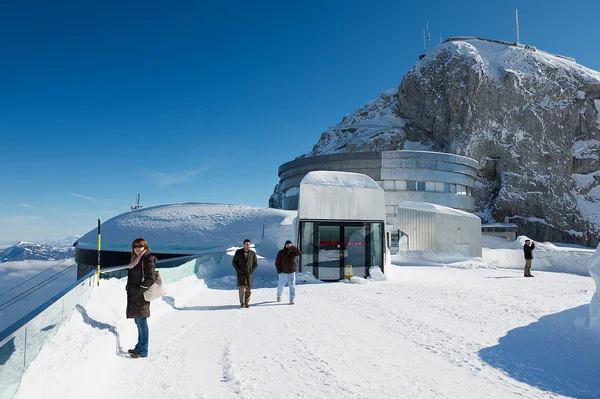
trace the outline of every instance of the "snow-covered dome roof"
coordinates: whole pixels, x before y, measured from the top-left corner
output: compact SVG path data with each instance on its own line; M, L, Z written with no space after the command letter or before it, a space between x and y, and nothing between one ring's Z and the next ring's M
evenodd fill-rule
M199 203L185 203L163 205L135 210L117 216L101 224L102 249L127 252L131 251L131 242L138 237L146 239L153 252L170 253L200 253L242 246L243 240L247 238L258 246L267 235L276 236L282 234L284 229L290 229L286 234L289 238L293 233L291 225L297 212L268 208L258 208L242 205ZM84 249L97 249L97 232L95 228L80 238L77 248Z

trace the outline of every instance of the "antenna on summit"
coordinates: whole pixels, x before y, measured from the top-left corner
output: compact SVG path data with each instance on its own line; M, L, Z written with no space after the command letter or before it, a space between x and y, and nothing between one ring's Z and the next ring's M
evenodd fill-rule
M428 20L426 23L426 27L423 32L424 38L424 52L427 53L428 53L429 49L430 35L428 29Z
M137 204L135 205L131 205L131 210L135 210L139 209L143 207L144 206L140 205L140 193L138 193L137 196Z
M516 42L518 45L520 41L519 34L519 28L518 13L518 9L515 10L516 22Z

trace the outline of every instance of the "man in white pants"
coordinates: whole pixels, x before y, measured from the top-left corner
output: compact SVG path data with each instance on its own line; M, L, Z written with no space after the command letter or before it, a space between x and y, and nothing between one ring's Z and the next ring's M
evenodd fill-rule
M290 304L294 305L295 295L295 285L297 266L296 261L296 257L300 255L301 251L293 245L291 241L287 240L283 249L278 252L275 262L275 264L279 278L277 290L277 301L280 302L284 287L287 282L289 289L289 294Z

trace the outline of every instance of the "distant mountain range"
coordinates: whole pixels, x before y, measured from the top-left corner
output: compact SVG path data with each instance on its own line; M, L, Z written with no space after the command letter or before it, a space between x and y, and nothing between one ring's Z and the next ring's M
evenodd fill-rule
M78 240L79 236L70 236L60 240L43 240L38 243L20 241L16 244L8 247L0 251L0 263L7 262L29 260L60 260L68 258L73 258L75 254L73 243Z

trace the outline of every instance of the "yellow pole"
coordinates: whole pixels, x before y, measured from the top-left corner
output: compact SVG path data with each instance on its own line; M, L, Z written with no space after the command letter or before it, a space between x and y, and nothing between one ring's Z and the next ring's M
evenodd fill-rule
M100 228L101 222L100 218L98 218L98 242L97 263L97 283L99 287L100 276L100 272L101 254L101 232Z

